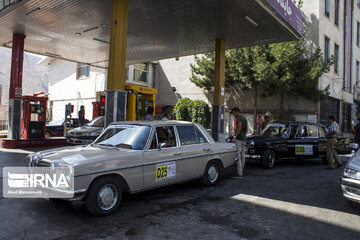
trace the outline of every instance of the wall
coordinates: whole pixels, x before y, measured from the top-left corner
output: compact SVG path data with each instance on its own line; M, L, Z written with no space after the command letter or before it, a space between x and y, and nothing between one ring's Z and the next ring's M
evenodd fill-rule
M85 118L91 120L92 118L92 102L96 100L96 91L103 91L105 86L105 69L90 67L90 78L79 80L76 79L76 69L77 65L76 63L58 60L54 60L50 65L49 84L49 100L52 101L52 119L60 119L64 118L66 104L70 103L74 105L74 112L71 117L78 117L78 113L81 105L85 105Z

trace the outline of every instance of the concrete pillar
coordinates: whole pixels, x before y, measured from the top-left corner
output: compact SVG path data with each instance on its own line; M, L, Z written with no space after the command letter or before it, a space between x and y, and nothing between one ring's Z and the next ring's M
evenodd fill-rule
M24 45L25 35L19 34L14 34L12 44L12 55L11 72L9 94L9 121L8 138L13 139L20 139L21 133L21 123L22 101L21 99L22 95L22 81L23 67Z
M107 86L107 90L125 90L126 72L126 50L127 42L128 20L128 8L129 4L128 0L113 0L112 3L111 28L110 42L109 59L108 73Z
M224 105L225 87L225 40L216 40L215 49L215 71L214 94L214 99L212 113L212 135L215 140L220 140L219 135L224 133L224 127L225 109Z

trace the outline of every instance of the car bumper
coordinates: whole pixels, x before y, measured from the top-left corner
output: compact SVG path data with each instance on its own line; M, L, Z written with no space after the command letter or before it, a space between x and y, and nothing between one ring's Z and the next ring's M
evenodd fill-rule
M258 160L262 157L260 155L254 154L246 154L245 157L247 159Z
M49 199L52 193L53 194L65 196L63 198L59 197L57 198L62 199L68 201L78 201L82 200L85 196L87 191L86 189L74 190L72 191L59 189L49 188L42 188L43 192L43 197Z
M341 185L343 192L344 197L348 199L349 200L354 201L360 203L360 180L353 179L344 177L342 177L341 180Z

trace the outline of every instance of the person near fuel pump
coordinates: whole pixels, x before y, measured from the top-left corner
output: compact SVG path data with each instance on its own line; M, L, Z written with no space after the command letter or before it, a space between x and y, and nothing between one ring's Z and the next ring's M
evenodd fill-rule
M339 126L337 122L336 124L335 118L332 114L328 116L328 120L329 126L327 136L327 158L329 166L325 169L335 169L334 161L338 165L335 167L341 167L342 163L339 159L336 151L335 146L337 142L337 137L339 129Z
M154 108L150 106L147 108L147 114L144 118L145 121L154 121L155 119L153 116Z
M80 127L85 125L85 109L84 105L81 105L79 112L78 111L79 125Z
M236 119L236 130L235 137L231 140L236 144L237 152L237 175L232 178L237 178L242 179L243 177L244 168L245 164L245 153L246 139L246 135L248 130L248 126L247 119L241 113L240 109L236 107L235 107L231 110L231 114L233 114Z
M351 131L354 135L354 142L360 145L360 112L358 113L357 114L357 118L358 122L351 130Z

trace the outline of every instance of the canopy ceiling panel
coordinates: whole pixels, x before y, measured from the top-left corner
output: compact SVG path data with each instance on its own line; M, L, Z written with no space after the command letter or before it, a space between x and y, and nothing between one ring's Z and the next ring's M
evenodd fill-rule
M269 2L277 2L272 0L138 0L129 0L129 21L127 47L127 63L129 64L214 51L215 39L225 39L227 49L284 41L294 40L301 35L292 25L273 8ZM21 33L26 35L25 46L25 51L106 68L108 64L110 30L111 0L21 0L0 11L0 45L11 47L12 33Z

